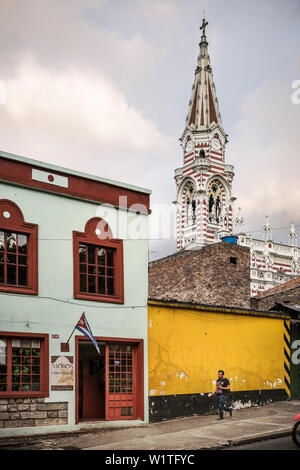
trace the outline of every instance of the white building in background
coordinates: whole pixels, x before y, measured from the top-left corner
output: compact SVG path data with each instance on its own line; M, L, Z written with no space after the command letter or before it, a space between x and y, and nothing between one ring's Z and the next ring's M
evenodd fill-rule
M243 246L248 246L250 249L250 261L251 295L254 296L261 292L286 282L300 275L300 250L297 244L297 233L292 222L289 234L289 245L279 243L272 240L272 228L269 222L269 218L266 216L266 222L263 228L265 236L264 240L255 239L241 232L235 232L236 243Z
M297 244L297 233L292 223L289 235L289 245L273 242L272 237L272 229L268 216L263 229L264 239L260 240L252 238L243 233L244 218L239 214L233 222L233 204L236 199L232 193L232 183L234 175L234 167L225 161L225 154L227 141L227 135L223 127L208 51L208 44L205 31L208 23L204 19L201 27L202 33L199 53L185 127L180 139L183 152L183 166L175 170L176 194L176 228L177 250L199 249L206 245L218 242L222 239L245 246L250 247L251 265L251 295L254 296L258 293L287 281L300 274L300 251Z

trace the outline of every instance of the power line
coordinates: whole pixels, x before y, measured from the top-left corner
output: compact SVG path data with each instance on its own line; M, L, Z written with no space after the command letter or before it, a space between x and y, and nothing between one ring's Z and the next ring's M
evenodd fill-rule
M272 231L277 230L286 229L290 229L290 225L286 226L278 227L272 227ZM262 232L263 232L263 226L261 229L257 230L247 230L247 232L255 233ZM300 222L293 225L296 227L300 227Z
M124 308L128 309L137 308L143 308L147 307L147 303L144 305L135 305L123 306L125 305L117 306L114 305L110 306L101 304L96 306L85 303L85 304L74 302L67 300L60 299L46 296L37 296L36 299L43 299L52 300L57 302L66 303L70 305L81 306L82 306L89 309L90 308L108 308L112 309L113 308L117 309L119 308L123 309ZM17 297L21 297L28 298L28 295L17 294L1 292L1 295L5 295L9 296L16 295Z

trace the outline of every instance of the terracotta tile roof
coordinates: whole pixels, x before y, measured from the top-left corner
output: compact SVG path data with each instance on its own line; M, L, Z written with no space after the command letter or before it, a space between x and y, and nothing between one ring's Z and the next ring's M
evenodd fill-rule
M200 249L180 251L170 256L149 263L149 298L158 300L205 304L210 305L223 305L248 308L250 304L250 253L249 248L222 242L203 247ZM238 260L236 264L231 262L230 259Z

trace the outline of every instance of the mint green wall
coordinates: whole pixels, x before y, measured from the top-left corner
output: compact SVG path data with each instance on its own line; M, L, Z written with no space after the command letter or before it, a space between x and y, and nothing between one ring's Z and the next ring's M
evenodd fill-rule
M148 263L148 239L136 240L124 240L124 292L125 296L123 305L75 300L73 296L73 257L72 230L84 231L85 223L91 218L99 215L98 205L80 200L12 185L0 182L0 197L14 201L22 211L26 222L39 224L39 296L33 296L0 293L0 331L49 333L49 355L60 355L60 342L66 342L75 325L84 311L95 336L128 338L140 338L144 340L144 387L145 421L148 421L148 370L147 325ZM50 397L45 401L69 401L69 425L32 428L0 429L0 435L19 434L26 432L51 432L75 428L75 390L70 392L66 391L50 391ZM112 207L105 208L107 222L111 224L118 211ZM148 234L148 216L142 215L140 221L143 234ZM74 335L70 342L70 352L65 355L75 355ZM52 339L51 334L59 334L59 339Z

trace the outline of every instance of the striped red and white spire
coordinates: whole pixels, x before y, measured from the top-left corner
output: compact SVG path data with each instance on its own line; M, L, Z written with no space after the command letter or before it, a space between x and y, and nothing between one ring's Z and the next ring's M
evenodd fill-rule
M185 130L181 139L182 141L187 131L203 131L208 132L214 130L218 127L222 134L226 137L222 122L212 71L210 63L210 58L208 52L208 44L206 36L206 28L208 23L204 18L200 30L202 30L202 35L200 43L200 52L198 58L191 98L188 111Z
M176 202L177 206L177 249L195 249L217 241L232 232L233 203L235 199L232 195L232 181L234 174L234 167L225 163L225 153L227 141L227 136L223 128L208 51L208 45L206 34L207 22L204 18L201 26L202 34L200 45L200 49L190 103L184 132L180 140L183 153L183 167L175 169L175 180L177 188Z

